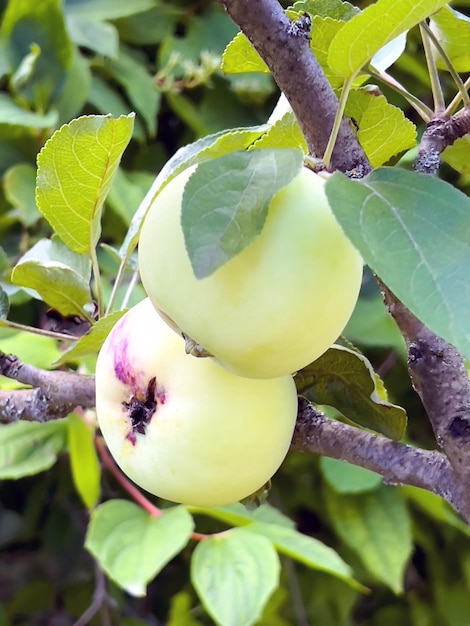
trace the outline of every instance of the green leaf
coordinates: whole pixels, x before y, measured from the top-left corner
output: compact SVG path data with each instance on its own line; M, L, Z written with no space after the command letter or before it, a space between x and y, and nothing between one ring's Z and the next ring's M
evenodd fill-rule
M84 315L83 307L91 301L90 283L91 265L88 257L71 251L57 237L51 240L43 239L39 241L21 258L13 269L11 275L12 282L23 287L35 290L46 303L64 315Z
M104 57L114 58L118 56L119 46L119 37L115 26L106 22L98 22L85 16L77 15L70 15L66 21L67 27L71 40L78 46L87 48Z
M369 87L351 91L349 95L345 111L346 116L353 119L358 127L357 137L369 160L372 167L376 168L386 162L393 156L416 145L416 127L410 120L406 119L402 110L388 103L384 96L378 96L371 92Z
M452 526L467 536L470 536L470 528L448 503L442 498L430 492L412 486L404 485L400 490L411 504L415 506L422 511L428 516L436 520L441 527Z
M456 140L452 146L448 146L441 155L443 160L461 174L466 176L470 174L470 137L468 134L463 137Z
M328 64L336 73L345 77L351 77L360 71L382 47L438 10L446 4L446 0L415 0L411 3L407 0L379 0L375 3L367 7L359 14L355 16L344 25L331 42L328 58Z
M413 549L410 517L403 499L399 491L390 487L383 487L371 493L341 496L332 491L326 500L329 514L336 532L347 545L355 551L368 571L380 581L384 583L396 593L402 592L404 571Z
M250 626L257 622L269 597L277 586L279 581L280 567L279 559L270 540L260 535L252 533L245 529L236 529L220 535L211 537L199 542L194 551L191 563L191 580L204 606L209 614L219 626Z
M195 620L192 614L192 597L186 592L182 591L174 595L171 599L169 614L169 619L166 626L202 626L201 622Z
M131 4L128 0L65 0L65 12L67 16L79 16L92 19L95 21L111 20L130 15L149 9L155 6L155 0L132 0Z
M453 9L449 6L445 6L439 11L433 15L430 21L430 27L453 66L455 71L460 72L466 72L470 71L470 18L462 13ZM438 68L442 70L448 70L447 66L443 61L437 50L433 44L431 47Z
M221 69L226 74L231 74L257 72L269 74L269 69L243 33L239 32L227 46L224 51L222 57Z
M149 172L129 172L120 167L117 170L113 183L106 201L107 206L110 206L115 213L120 216L126 225L129 225L137 209L154 180L154 176Z
M337 172L327 181L326 192L333 211L348 236L361 253L365 261L401 301L427 326L437 334L454 345L466 358L470 359L470 329L468 323L468 312L470 308L470 284L467 278L470 265L470 199L448 183L430 176L394 168L379 168L359 182L353 182Z
M59 96L53 100L53 108L58 112L59 116L57 126L60 126L77 116L85 105L88 100L90 92L92 75L88 61L79 51L74 45L71 65L68 69L63 87ZM111 113L108 109L105 113Z
M64 20L59 0L17 0L8 3L2 20L0 35L3 42L4 50L12 69L16 70L22 62L30 53L30 48L33 43L40 52L35 61L30 76L21 87L19 91L22 97L35 105L38 110L46 110L50 99L58 95L61 90L66 71L70 65L72 56L72 47L65 28Z
M66 450L67 420L63 419L42 423L22 421L0 426L0 480L15 479L41 472L51 467L56 461L59 454Z
M0 93L0 125L20 126L20 127L36 129L49 128L54 126L58 118L57 112L52 110L45 114L34 113L19 106L7 95Z
M95 247L101 232L101 217L102 207L123 153L131 137L134 114L114 119L110 116L85 116L74 120L57 131L47 142L38 155L38 168L36 194L36 201L39 209L54 230L68 247L79 253L88 252Z
M120 310L101 318L91 327L89 331L62 353L59 358L55 361L54 366L61 364L68 363L76 361L82 357L91 354L97 353L100 349L110 331L117 321L125 314L127 310Z
M397 440L403 437L406 426L406 412L400 407L387 402L382 396L384 387L366 357L341 345L334 345L316 360L297 374L295 380L298 392L315 404L332 406L342 413L348 420L363 427L371 429Z
M10 307L9 299L8 296L4 290L0 285L0 319L6 319L8 315Z
M323 476L330 486L339 494L348 494L361 493L374 490L382 483L382 476L374 472L361 467L353 465L349 463L335 459L326 457L320 457L320 465Z
M352 570L334 550L315 538L306 535L293 528L268 523L256 522L246 528L251 532L259 534L269 539L280 552L310 567L338 577L357 588L361 586L352 578Z
M256 509L250 510L240 503L235 503L222 507L214 507L208 508L191 506L187 507L190 512L194 514L203 514L226 523L231 526L244 526L255 521L268 523L294 528L295 524L291 519L284 515L277 509L266 503L264 503Z
M92 513L86 537L85 546L97 560L103 570L121 587L134 596L145 596L147 585L169 561L185 547L193 530L193 519L183 507L176 506L166 510L159 516L152 516L134 503L116 499L98 506Z
M144 121L150 136L154 136L156 132L156 121L161 99L161 95L156 87L155 80L146 69L143 63L138 59L134 59L132 55L121 45L119 55L115 58L111 58L106 61L104 65L105 70L122 86L131 104L139 114Z
M256 149L281 148L285 149L290 148L300 150L305 154L307 150L306 142L295 116L292 112L287 112L279 119L274 122L266 133L256 140L251 148Z
M20 221L27 227L35 223L40 217L35 202L35 189L36 169L30 163L18 163L10 168L5 172L3 181L5 197L14 208L9 214L17 216Z
M13 331L8 328L1 328L3 326L0 319L0 345L1 351L7 354L13 354L24 362L41 369L49 369L54 361L59 357L61 353L57 346L57 341L52 338L26 332ZM7 380L2 380L2 389L10 381L12 386L17 387L18 383L9 379Z
M343 335L355 344L360 344L365 346L388 347L392 347L400 354L404 356L406 353L404 340L394 320L388 313L381 296L379 295L373 298L359 298L352 316L349 321L343 333Z
M299 13L305 12L312 16L319 16L323 18L329 18L346 22L359 13L360 13L360 9L359 9L348 2L341 0L299 0L293 4L292 9Z
M208 276L239 253L256 238L262 229L272 197L295 177L302 167L303 155L300 150L280 149L263 150L236 152L199 165L186 184L182 200L181 221L187 250L195 276L200 279Z
M139 46L160 43L169 33L173 32L178 19L184 12L184 7L179 7L169 4L163 4L159 3L146 11L140 11L126 17L119 18L114 20L114 24L118 29L121 40Z
M68 415L68 445L70 462L74 484L83 502L87 508L91 510L96 506L100 493L100 467L94 444L94 431L82 418L75 414Z
M235 129L228 131L224 131L204 137L179 149L162 168L134 215L124 241L120 250L121 257L125 260L129 257L137 244L139 234L142 222L150 206L155 198L167 183L184 170L192 165L227 154L234 151L245 149L269 127L266 123L259 126Z

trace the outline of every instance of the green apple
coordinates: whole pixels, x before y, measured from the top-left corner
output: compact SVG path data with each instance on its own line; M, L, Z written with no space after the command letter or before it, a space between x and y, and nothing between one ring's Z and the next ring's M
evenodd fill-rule
M168 500L199 506L217 506L235 502L250 495L262 487L278 469L289 448L297 413L297 397L295 385L291 376L267 380L254 380L236 376L209 359L197 359L185 353L184 342L160 317L147 298L129 310L115 325L101 348L96 365L96 408L98 423L111 454L126 475L147 491Z
M290 183L275 194L270 204L265 224L260 235L242 251L208 277L198 280L194 275L186 249L180 221L182 198L185 185L195 168L189 168L172 180L155 199L144 221L139 242L139 267L143 285L153 304L173 326L202 347L228 369L242 376L257 378L276 377L292 373L312 362L327 350L342 332L355 306L362 278L362 259L342 230L331 211L324 190L325 179L306 168Z

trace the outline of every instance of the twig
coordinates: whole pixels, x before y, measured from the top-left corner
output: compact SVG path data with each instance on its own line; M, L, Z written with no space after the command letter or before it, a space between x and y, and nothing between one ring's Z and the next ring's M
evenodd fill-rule
M427 174L434 175L438 173L440 165L440 155L447 147L452 145L455 141L470 132L470 107L466 107L451 117L444 115L433 118L428 124L421 140L418 155L414 165L415 170Z
M57 371L46 371L24 363L15 356L0 352L0 374L34 388L24 390L4 391L0 393L0 421L15 421L19 419L33 419L39 421L45 421L67 415L76 406L87 408L93 407L95 403L94 377L71 372Z

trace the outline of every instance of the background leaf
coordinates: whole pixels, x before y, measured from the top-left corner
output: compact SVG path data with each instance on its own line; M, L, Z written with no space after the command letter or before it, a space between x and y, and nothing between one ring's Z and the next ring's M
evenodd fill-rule
M39 423L22 421L0 426L0 479L14 479L38 473L49 468L56 462L58 454L66 450L67 420L55 420L43 424Z
M416 143L416 128L412 122L404 117L402 110L388 103L384 96L378 96L367 87L359 90L352 90L349 94L345 111L346 116L352 118L358 127L357 137L372 167L375 168L383 164L396 154L414 147Z
M372 491L382 484L383 479L381 475L361 467L339 460L327 457L320 457L320 464L323 476L330 486L339 494L352 494Z
M258 151L235 152L212 161L201 163L186 183L182 199L181 220L186 246L194 273L197 278L205 278L244 249L260 233L265 221L269 203L277 191L290 182L300 171L304 156L300 150L267 149Z
M467 276L470 259L470 198L444 181L419 173L389 168L380 168L373 172L358 184L339 174L334 174L326 184L326 192L331 206L338 220L367 263L402 302L429 328L455 346L466 358L470 358L470 330L468 326L468 312L470 308L470 287Z
M389 487L383 487L371 493L351 496L329 494L327 504L334 528L346 544L354 550L370 573L388 586L396 593L403 591L404 570L412 550L412 539L410 518L400 493Z
M21 86L17 85L16 91L24 98L33 104L39 110L47 110L50 99L57 96L60 92L66 72L71 63L72 55L72 48L66 30L59 0L42 0L38 3L34 0L16 0L8 3L1 24L0 36L3 42L3 48L10 65L13 69L17 70L23 60L30 52L31 44L37 46L39 53L33 69L30 75Z
M87 533L85 546L95 557L100 565L115 582L129 593L136 596L145 596L146 586L167 563L184 548L193 530L193 521L188 512L182 507L177 506L166 510L159 516L152 516L134 503L123 500L114 499L99 506L93 511Z
M272 543L266 538L243 529L237 529L224 534L205 539L196 546L191 560L191 579L205 608L219 626L251 626L260 618L264 605L278 584L280 565L278 557Z
M97 503L100 493L100 476L101 478L100 466L94 444L94 429L87 424L83 418L75 414L68 415L68 447L73 480L76 488L85 506L90 510L94 508Z
M430 21L430 28L436 36L456 72L468 72L470 69L470 18L466 15L448 6L446 6L433 15ZM447 66L433 44L431 47L437 67L442 70L448 70Z
M258 533L263 536L268 538L280 552L308 566L338 577L346 581L354 586L359 587L358 583L352 578L352 570L335 551L320 541L299 532L295 529L261 522L255 522L246 528L251 532Z
M39 209L63 242L75 252L84 253L95 247L101 232L101 210L123 152L129 142L132 132L133 114L115 120L109 116L87 116L79 118L65 125L50 138L38 155L38 168L36 194L36 201Z
M13 166L6 171L4 177L4 188L5 196L9 203L13 205L13 210L9 212L10 216L14 215L27 227L37 222L40 216L35 203L35 186L36 170L31 164L25 163L20 163Z

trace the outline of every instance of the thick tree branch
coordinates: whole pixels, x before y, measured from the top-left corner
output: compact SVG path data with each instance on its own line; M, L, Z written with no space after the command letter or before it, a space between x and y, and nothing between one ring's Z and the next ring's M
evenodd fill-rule
M277 0L218 0L249 40L268 66L274 79L289 102L306 139L309 151L313 155L321 158L325 151L332 128L338 105L336 96L310 49L308 37L303 29L298 27L287 18L283 9ZM370 165L347 120L343 119L330 164L331 169L363 176L370 171Z
M381 285L385 303L398 325L408 347L408 367L413 386L420 397L434 431L438 445L444 451L455 471L464 483L468 484L470 479L470 382L463 359L453 347L433 333L416 318L382 283Z
M421 140L418 155L414 165L414 169L420 172L433 175L438 173L440 165L440 155L447 147L451 145L458 139L470 132L470 108L466 107L451 117L445 116L439 116L431 120L428 124Z
M388 484L406 484L427 490L446 499L469 521L470 517L469 512L461 507L460 482L446 456L436 451L428 451L394 441L359 429L329 418L315 408L305 398L299 398L299 409L296 426L291 447L296 450L337 458L376 472L383 476Z

